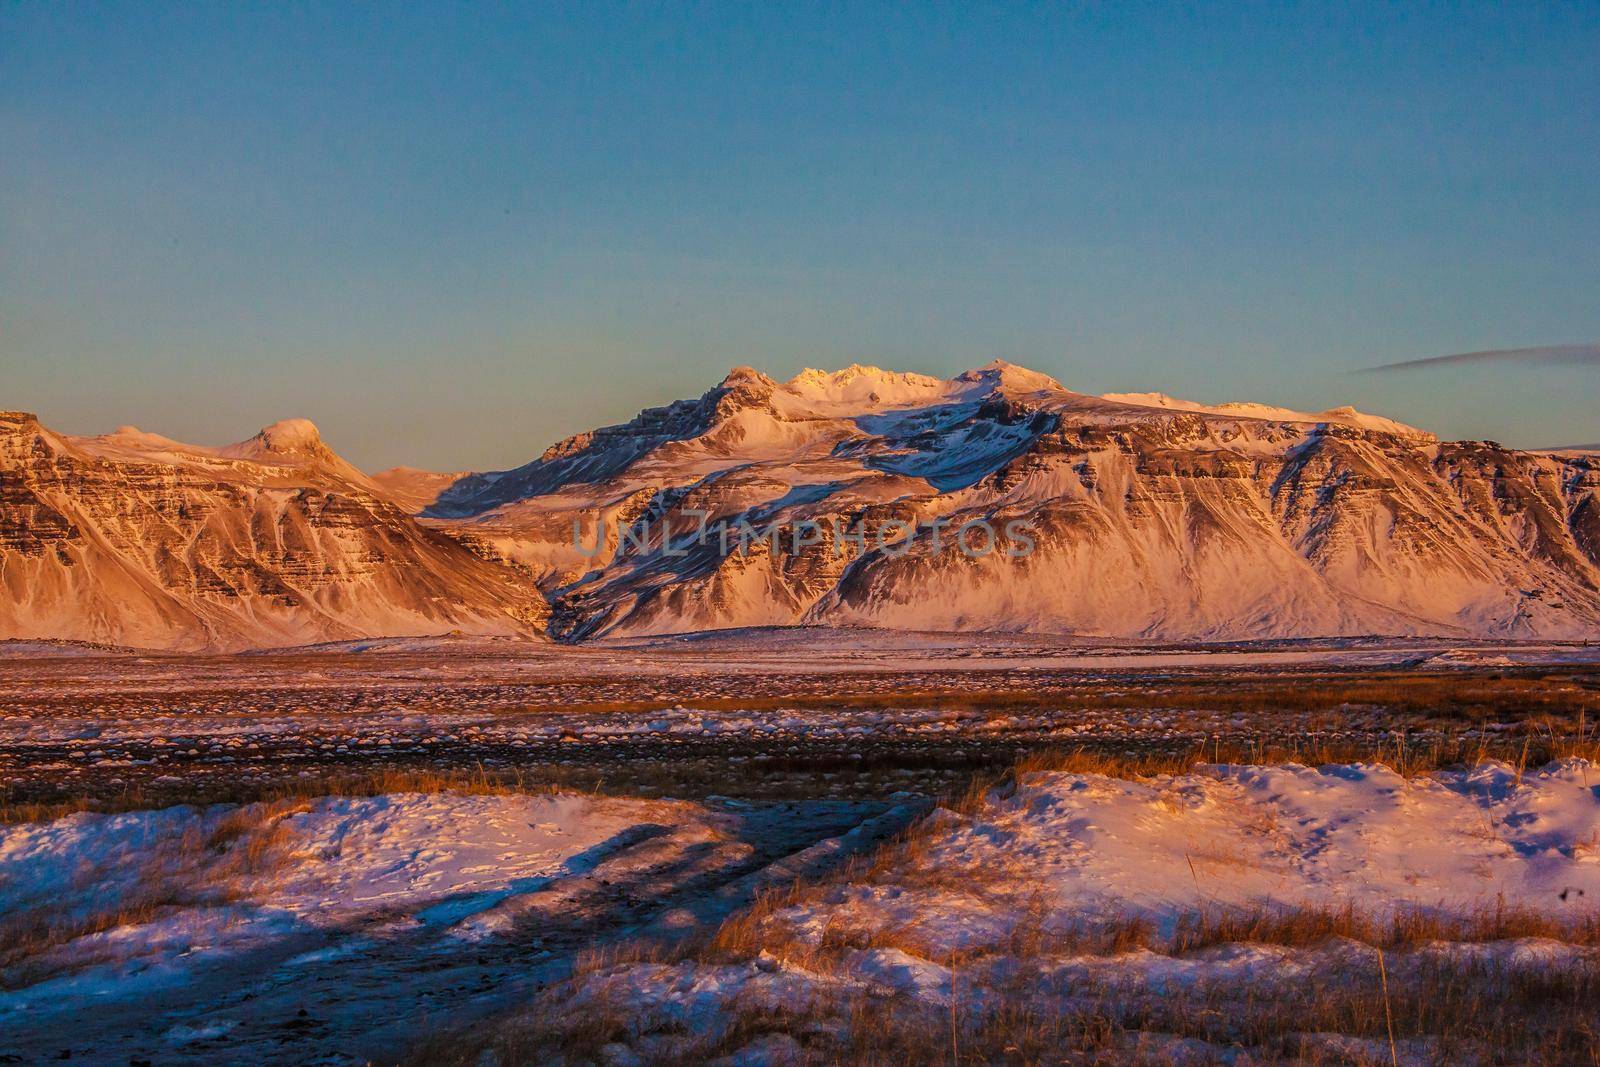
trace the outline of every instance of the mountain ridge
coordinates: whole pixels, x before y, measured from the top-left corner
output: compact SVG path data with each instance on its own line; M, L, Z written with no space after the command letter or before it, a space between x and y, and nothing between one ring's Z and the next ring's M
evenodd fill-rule
M128 427L100 437L74 437L49 430L28 412L5 412L0 421L0 637L74 639L136 646L224 650L386 634L431 634L449 630L532 635L541 632L548 609L543 598L447 535L419 524L379 492L377 485L326 447L312 424L302 419L277 423L235 447L190 446Z
M741 625L812 623L1068 632L1125 637L1217 640L1358 634L1592 636L1600 631L1596 469L1583 457L1516 451L1488 442L1441 442L1429 432L1343 406L1312 414L1261 404L1202 405L1156 394L1081 395L1038 373L998 362L944 380L856 366L835 372L804 371L786 383L740 367L699 398L645 411L635 420L568 438L521 468L491 474L424 513L538 574L561 636L644 634ZM1049 532L1039 553L1015 563L945 558L934 564L835 544L753 561L690 544L688 558L664 556L661 520L678 528L704 510L712 523L740 520L787 523L1033 517ZM609 532L593 555L572 550L574 523L584 538L605 523Z
M1585 638L1600 637L1600 457L1574 452L1511 450L1490 442L1442 442L1425 430L1342 406L1314 413L1252 403L1200 404L1156 393L1083 395L1040 373L999 361L945 379L854 364L838 371L804 370L786 382L737 366L708 391L557 442L519 468L449 475L398 467L369 476L344 462L307 420L285 420L232 447L190 446L128 427L92 439L56 434L19 412L0 416L0 589L0 637L50 637L195 647L236 647L444 631L587 638L792 624L1051 633L1148 640L1223 640L1371 635ZM1032 530L1027 555L970 554L936 531L965 525ZM777 538L728 550L728 529L775 530ZM877 539L889 528L913 531L904 544Z

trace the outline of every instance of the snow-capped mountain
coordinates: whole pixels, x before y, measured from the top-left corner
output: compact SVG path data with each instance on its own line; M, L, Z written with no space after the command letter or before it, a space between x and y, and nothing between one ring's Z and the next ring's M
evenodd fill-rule
M1085 396L1035 372L999 362L947 379L857 366L780 381L741 367L699 398L645 411L630 422L573 436L514 471L449 476L400 467L369 478L337 457L303 419L278 423L238 446L202 449L128 428L97 438L64 437L17 413L0 415L0 636L71 637L149 645L234 647L343 637L444 632L549 633L565 639L807 622L930 630L1013 630L1181 640L1382 634L1600 638L1600 455L1510 450L1490 442L1441 442L1422 430L1345 407L1311 413L1253 404L1201 405L1154 393Z
M188 445L129 427L90 439L53 433L25 412L0 412L0 637L56 637L155 647L224 649L389 634L434 634L457 628L482 633L538 633L546 614L545 599L506 569L479 560L454 539L415 522L370 479L332 453L308 420L281 421L242 443L217 449Z
M571 437L519 469L458 480L423 513L486 556L524 566L553 601L553 632L568 637L810 622L924 629L999 629L1183 639L1375 634L1600 637L1600 462L1593 457L1515 451L1487 442L1442 443L1424 431L1345 407L1311 414L1253 404L1199 405L1158 394L1082 395L1041 374L998 362L947 380L856 366L832 373L809 370L784 383L740 367L700 398L645 411L631 422ZM1026 555L963 552L947 532L971 521L998 527L1026 521L1033 544ZM734 552L714 534L739 523L780 529L780 544L753 542ZM917 529L910 543L888 547L860 534L904 521Z

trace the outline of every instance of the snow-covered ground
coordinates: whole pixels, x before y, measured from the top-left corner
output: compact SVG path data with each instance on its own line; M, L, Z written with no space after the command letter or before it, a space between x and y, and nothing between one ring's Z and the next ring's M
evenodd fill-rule
M1019 1044L1090 1012L1105 1028L1088 1046L1117 1062L1279 1062L1440 1062L1440 1037L1411 1025L1443 976L1456 978L1438 1004L1459 1004L1465 988L1488 998L1485 1018L1515 1001L1518 980L1547 983L1547 1023L1556 1026L1564 991L1594 992L1600 895L1600 766L1571 759L1522 773L1502 763L1406 779L1379 765L1201 767L1191 774L1133 780L1083 773L1035 772L962 813L939 809L900 848L758 912L708 950L677 960L604 965L543 996L528 1015L501 1030L556 1051L570 1046L558 1020L605 1016L623 1034L613 1058L732 1053L735 1062L824 1061L875 1048L892 1058L896 1047L884 1035L908 1020L930 1060L963 1039L981 1043L1008 1019ZM1339 1016L1333 1006L1381 989L1398 1027L1392 1054L1382 1017ZM1276 1051L1262 1047L1264 1005L1282 1006ZM1445 1058L1455 1063L1497 1053L1494 1034ZM1538 1047L1502 1053L1501 1062L1521 1062ZM1467 1032L1481 1019L1434 1020ZM860 1033L869 1019L884 1033Z
M278 1057L354 1063L390 1055L429 1026L469 1019L566 966L580 948L600 945L640 922L712 922L748 900L771 865L786 878L809 871L807 857L844 854L900 827L913 812L872 804L720 805L565 795L412 794L69 816L49 822L0 826L0 1053L32 1062L69 1051L74 1061L266 1062Z
M1199 904L1250 907L1354 906L1367 912L1409 906L1463 911L1499 903L1577 917L1600 902L1600 770L1579 759L1520 774L1507 764L1489 761L1468 772L1443 772L1406 779L1384 765L1213 767L1182 776L1130 781L1086 774L1026 774L1011 795L994 797L975 817L945 816L924 862L947 877L1020 868L1021 877L996 888L1014 899L1042 888L1052 909L1080 918L1152 917L1162 929Z
M1192 1022L1249 1003L1289 1003L1309 989L1370 990L1382 944L1400 1017L1397 1059L1419 1040L1402 1001L1435 998L1430 968L1476 961L1497 975L1520 966L1593 1000L1600 983L1573 986L1572 968L1600 969L1581 925L1599 902L1600 770L1582 762L1403 777L1377 764L1206 766L1173 778L1035 770L1005 789L933 814L903 845L871 850L933 803L1035 751L1156 761L1380 758L1426 752L1422 761L1582 750L1600 712L1593 646L1361 640L1189 648L793 629L605 642L574 649L459 637L373 641L248 656L150 655L52 644L0 654L0 797L13 821L22 802L70 800L157 809L0 826L0 1057L126 1063L384 1060L427 1032L502 1033L495 1016L586 1024L600 1011L626 1039L608 1058L682 1051L683 1027L723 1044L685 1052L689 1060L810 1050L826 1061L850 1053L846 1021L856 1034L945 1034L979 1043L983 1010L1030 1010L1051 1042L1092 1014L1128 1041L1184 1042L1200 1063L1235 1038ZM417 783L557 782L576 766L594 770L583 791L543 795L397 792ZM656 962L609 965L565 983L582 950L650 941ZM1390 1062L1369 1014L1323 1027ZM325 796L241 807L200 801L379 789L385 796ZM1151 1014L1181 992L1192 1018ZM804 888L739 912L764 889L784 891L799 878ZM1389 935L1396 914L1427 937ZM732 914L712 948L695 947ZM1545 993L1537 1017L1560 1016ZM919 1059L894 1046L880 1060Z
M578 795L412 793L72 816L0 827L0 1054L30 1062L67 1051L79 1062L385 1061L427 1033L467 1028L451 1045L471 1052L522 1033L516 1062L541 1062L605 1031L608 1063L736 1054L735 1063L847 1059L867 1045L892 1057L909 1034L983 1045L1005 1021L1027 1020L1034 1040L1064 1041L1089 1013L1108 1029L1088 1043L1121 1059L1209 1063L1268 1032L1216 1021L1296 1003L1314 1031L1293 1035L1302 1061L1389 1062L1388 1036L1339 998L1368 997L1380 966L1399 1019L1394 1058L1433 1063L1441 1046L1411 1019L1448 978L1448 992L1536 988L1556 1020L1568 994L1600 990L1600 766L1574 758L1522 771L1500 762L1406 778L1383 765L1199 765L1187 774L1139 778L1057 770L1029 771L955 809L939 808L891 843L920 809L875 803L705 804ZM568 977L582 949L654 944L642 962L601 963Z
M876 670L888 665L966 671L978 666L1029 666L1049 668L1256 666L1446 666L1498 661L1521 664L1592 662L1600 656L1596 642L1389 636L1190 642L1101 638L1070 634L910 630L809 625L732 628L655 636L607 638L570 646L479 634L369 638L253 650L230 656L202 655L213 662L305 655L434 655L443 671L455 674L479 665L485 658L533 669L657 674L689 660L703 668L739 664L794 673ZM0 661L58 657L86 659L135 656L178 664L194 655L81 641L0 639ZM796 661L793 653L802 649L808 658Z

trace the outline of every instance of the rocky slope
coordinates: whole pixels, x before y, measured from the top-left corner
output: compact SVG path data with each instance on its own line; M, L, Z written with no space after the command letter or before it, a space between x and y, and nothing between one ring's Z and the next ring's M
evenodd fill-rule
M537 633L546 614L545 599L511 572L475 557L457 541L417 523L360 472L327 449L311 422L283 421L237 445L214 449L184 444L128 427L95 439L70 437L47 430L29 413L0 412L0 637L54 637L156 647L227 649L390 634L432 634L457 629L485 633Z
M742 367L700 398L646 411L630 423L571 437L521 469L458 480L423 513L488 556L526 568L554 603L553 631L567 637L807 622L927 629L1031 630L1174 640L1373 634L1600 637L1600 461L1590 455L1519 452L1487 442L1441 443L1423 431L1346 408L1310 414L1246 403L1204 407L1156 394L1085 396L1031 371L997 362L949 380L856 367L830 374L811 370L784 384ZM964 552L950 531L975 520L1000 533L1010 521L1024 522L1032 551ZM776 522L781 542L718 538L744 521L760 532ZM987 545L981 528L968 536L969 550Z

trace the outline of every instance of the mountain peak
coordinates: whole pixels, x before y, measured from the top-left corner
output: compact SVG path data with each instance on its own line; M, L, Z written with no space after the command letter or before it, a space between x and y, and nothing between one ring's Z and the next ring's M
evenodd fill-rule
M741 386L764 386L769 387L777 385L775 381L755 368L745 365L739 365L731 368L719 384L720 388L735 388Z
M1065 391L1064 386L1051 376L997 358L982 366L965 372L955 377L956 381L976 383L1023 392L1051 391Z
M314 423L304 418L289 418L274 423L260 430L251 441L259 443L267 451L276 453L313 451L322 445L320 432Z
M0 411L0 442L11 441L21 441L29 437L40 433L42 428L34 414L21 411Z
M830 372L808 367L784 384L786 390L810 401L895 404L931 400L945 389L946 383L932 376L908 372L891 371L871 365L852 364L840 370Z
M133 424L125 424L118 427L110 433L98 439L110 446L127 449L160 449L195 450L194 446L190 446L161 435L143 430Z
M896 372L888 371L875 365L867 365L853 363L839 370L829 371L807 367L797 374L788 384L793 384L827 381L845 381L860 378L888 379L903 376Z
M325 444L316 425L305 418L290 418L268 425L248 440L216 450L216 454L225 458L279 465L315 464L327 472L367 487L373 485L366 475L344 461Z

